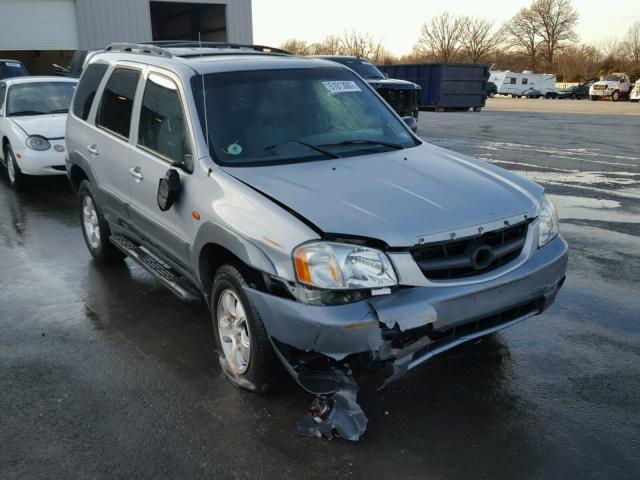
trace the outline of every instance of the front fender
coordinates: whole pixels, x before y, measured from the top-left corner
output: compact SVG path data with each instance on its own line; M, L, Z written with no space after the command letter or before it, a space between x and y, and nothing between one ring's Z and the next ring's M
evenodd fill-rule
M201 226L196 235L191 251L191 265L196 266L198 281L203 288L211 279L202 278L202 274L203 270L200 265L201 257L201 253L206 245L211 244L221 247L230 252L244 263L250 267L268 274L277 275L276 268L267 255L257 246L249 240L226 228L212 222L206 222ZM206 288L202 290L206 292Z

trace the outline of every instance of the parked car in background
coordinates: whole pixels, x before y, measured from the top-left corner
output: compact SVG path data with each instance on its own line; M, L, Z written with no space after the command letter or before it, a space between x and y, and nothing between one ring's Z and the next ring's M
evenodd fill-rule
M8 78L27 76L30 75L23 63L19 61L15 60L4 59L0 59L0 80Z
M65 126L67 114L77 81L73 79L63 79L59 77L45 77L29 76L0 80L0 137L2 141L2 155L0 159L12 187L17 189L23 184L27 176L64 175L66 171L66 163Z
M593 101L598 100L603 98L607 98L614 102L621 100L628 100L631 89L631 83L629 77L626 73L611 73L613 74L603 76L600 80L591 85L589 91L589 98Z
M539 90L531 88L530 88L522 92L521 96L527 98L531 98L538 99L542 97L543 93Z
M529 71L517 72L491 70L489 80L495 83L499 94L504 95L509 95L516 98L523 96L526 91L530 89L534 89L540 91L542 96L546 98L554 98L558 95L555 89L556 76L552 74L535 74Z
M486 91L487 97L493 98L498 94L498 90L496 85L494 82L488 81L486 85Z
M84 68L88 63L92 56L103 50L101 49L92 49L88 50L76 50L72 58L70 65L66 67L55 64L53 66L58 75L71 77L75 78L79 78Z
M589 99L589 89L593 82L586 82L579 85L572 86L562 90L558 91L558 99Z
M419 96L421 92L421 87L414 83L404 80L387 78L378 68L365 59L356 57L346 56L333 55L329 56L318 56L314 58L321 58L339 63L350 68L367 81L392 107L401 117L412 116L417 119L419 115Z
M278 387L278 369L282 365L303 388L317 396L314 410L299 425L298 433L315 436L323 434L358 440L368 423L355 398L357 389L351 367L371 368L384 363L393 366L393 380L439 353L538 315L551 305L564 282L568 249L560 235L556 209L542 186L492 164L429 144L412 133L408 120L402 121L361 77L339 63L318 58L294 57L267 47L178 42L173 46L117 45L95 56L83 72L67 122L69 180L78 195L78 211L87 248L97 261L111 264L127 255L183 300L205 300L210 309L221 367L234 385L261 393Z
M640 79L636 81L634 86L630 94L630 101L632 102L636 102L640 101Z

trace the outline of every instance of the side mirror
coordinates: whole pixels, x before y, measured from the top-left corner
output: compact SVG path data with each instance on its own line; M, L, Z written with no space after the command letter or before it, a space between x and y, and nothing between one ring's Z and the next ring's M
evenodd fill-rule
M157 203L159 208L163 211L168 211L178 198L181 186L180 174L175 169L171 168L166 173L164 177L160 179L157 194Z
M183 157L182 161L174 161L171 163L171 167L174 168L179 168L188 172L193 172L193 158L191 154L184 154Z
M389 78L389 74L386 72L384 72L384 76L387 80Z
M412 116L405 116L407 117L402 117L403 120L415 134L418 130L418 123L416 119Z

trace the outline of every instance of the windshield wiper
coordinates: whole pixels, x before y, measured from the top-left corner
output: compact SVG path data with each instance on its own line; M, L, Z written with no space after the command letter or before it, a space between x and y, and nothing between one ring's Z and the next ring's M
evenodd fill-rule
M64 108L62 109L58 109L50 111L49 114L66 113L68 113L68 108Z
M290 139L292 140L287 140L283 142L265 147L265 151L270 151L279 147L282 145L289 143L297 143L319 152L323 154L336 159L341 158L341 156L336 153L332 152L321 147L316 145L305 142L299 139Z
M9 113L9 116L19 116L38 115L43 115L48 113L46 112L37 111L29 110L24 110L26 111L21 111L13 112Z
M362 139L354 139L350 140L345 140L336 144L339 145L379 145L395 149L404 149L405 147L401 144L383 141L378 140Z

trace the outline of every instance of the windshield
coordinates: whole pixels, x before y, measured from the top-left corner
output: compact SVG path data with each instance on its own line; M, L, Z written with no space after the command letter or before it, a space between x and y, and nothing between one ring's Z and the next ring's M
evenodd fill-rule
M17 62L0 62L0 79L4 79L14 77L27 76L28 74L26 70L21 63Z
M352 58L330 57L325 57L326 59L337 62L350 68L361 76L366 79L383 79L385 78L381 71L367 60Z
M10 87L7 99L7 116L33 115L57 113L67 113L69 108L74 91L76 86L75 82L39 82L33 83L17 84Z
M315 68L234 72L204 75L204 79L210 151L213 158L221 164L234 165L264 163L286 163L308 159L317 160L325 158L349 156L415 146L417 142L408 129L370 89L367 85L350 71L339 68ZM207 130L204 123L202 87L203 76L195 76L191 80L203 132Z
M603 80L608 81L620 81L621 79L621 77L620 76L612 75L606 75L608 76L604 76Z

